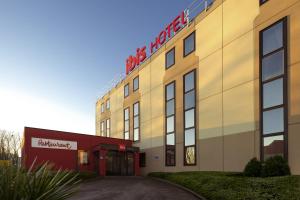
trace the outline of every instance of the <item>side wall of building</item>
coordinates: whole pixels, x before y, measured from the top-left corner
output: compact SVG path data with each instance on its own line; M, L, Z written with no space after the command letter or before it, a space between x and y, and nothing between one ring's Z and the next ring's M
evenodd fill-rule
M146 167L141 168L143 174L153 171L189 171L193 170L212 171L242 171L246 163L253 157L260 157L259 74L259 31L265 28L284 17L288 15L288 151L289 163L294 174L300 174L300 151L297 146L300 142L299 132L300 128L300 66L300 43L299 39L300 31L300 0L270 0L261 7L258 0L245 1L231 0L216 0L209 10L198 15L192 23L181 31L157 52L124 80L97 102L96 111L96 131L99 135L100 122L111 117L111 137L123 138L124 122L124 109L130 107L130 138L133 138L133 106L134 102L140 102L140 140L133 145L140 147L141 151L146 153ZM195 166L184 166L183 87L183 75L196 68L196 82L197 104L196 109L197 161ZM176 166L165 166L165 85L173 81L176 81ZM186 57L183 57L183 39L195 30L196 51ZM165 54L175 46L175 65L165 70ZM101 114L99 105L110 98L111 109ZM134 92L132 87L133 79L139 75L139 89ZM124 86L129 83L129 97L124 98Z

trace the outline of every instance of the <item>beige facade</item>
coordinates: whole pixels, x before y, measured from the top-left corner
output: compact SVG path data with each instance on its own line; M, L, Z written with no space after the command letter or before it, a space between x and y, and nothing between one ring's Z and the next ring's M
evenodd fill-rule
M140 102L140 140L134 143L146 154L146 167L141 168L143 174L155 171L189 171L193 170L210 171L242 171L248 161L254 157L260 158L261 154L260 85L260 42L259 32L283 18L287 16L287 104L288 108L287 125L287 158L293 174L300 174L300 41L300 0L269 0L261 6L258 0L216 0L208 10L199 14L188 26L184 28L114 88L96 102L96 133L100 136L100 123L107 119L111 119L111 137L118 138L124 138L124 109L130 107L130 139L133 139L133 106L134 102ZM184 123L183 112L184 108L183 95L183 75L194 69L196 70L196 157L196 165L188 166L184 165ZM165 166L165 129L165 86L172 81L176 81L176 121L175 125L176 139L176 166ZM183 40L195 30L195 51L186 57L183 56ZM165 67L165 54L175 46L175 64L167 70ZM139 87L138 91L133 91L133 79L139 76ZM105 104L109 98L111 108L101 113L101 104ZM124 99L124 86L129 83L129 96Z

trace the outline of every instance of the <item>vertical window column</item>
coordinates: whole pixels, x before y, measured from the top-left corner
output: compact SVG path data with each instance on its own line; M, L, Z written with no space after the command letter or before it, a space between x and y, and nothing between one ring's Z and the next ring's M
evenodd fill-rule
M194 70L183 76L185 77L184 78L184 100L183 98L184 105L184 164L187 165L195 165L196 163L196 128L195 124L196 120L196 90L195 83L196 77L195 75L196 71Z
M140 115L139 102L136 102L133 106L133 116L134 114L133 119L134 117L133 122L134 122L133 126L134 130L133 135L133 141L139 141L140 139Z
M172 82L165 87L165 122L166 126L165 130L166 134L165 139L166 143L165 144L166 146L165 151L166 158L165 163L166 161L166 166L175 166L176 164L176 159L175 161L176 153L175 155L176 150L175 139L175 128L176 124L175 117L176 113L175 108L175 81Z
M280 155L286 158L287 154L287 100L287 44L286 40L287 34L287 19L286 17L260 32L260 101L261 138L261 159L265 160L271 156Z
M105 132L104 127L104 122L103 120L100 124L100 135L103 136L104 136L104 130Z
M126 108L125 110L124 108L124 139L129 140L130 138L130 127L129 123L130 124L129 109L130 108Z
M107 119L106 122L106 137L110 137L110 119Z

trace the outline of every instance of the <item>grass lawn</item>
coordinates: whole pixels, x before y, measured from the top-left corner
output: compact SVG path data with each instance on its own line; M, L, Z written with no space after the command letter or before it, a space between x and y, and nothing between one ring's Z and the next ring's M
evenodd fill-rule
M281 200L300 200L300 176L289 176L265 178L255 178L245 177L240 173L209 172L189 172L167 173L156 172L154 173L150 173L148 176L160 178L176 183L192 190L210 200Z

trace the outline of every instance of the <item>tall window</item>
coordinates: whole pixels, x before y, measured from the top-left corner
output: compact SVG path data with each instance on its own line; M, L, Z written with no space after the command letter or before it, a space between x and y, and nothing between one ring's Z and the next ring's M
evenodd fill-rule
M140 117L139 102L136 102L133 106L133 112L134 118L133 122L134 122L133 126L134 130L133 135L133 140L135 141L139 141L140 139Z
M196 129L195 125L196 117L196 87L195 89L196 71L194 70L184 75L184 100L183 98L184 106L184 164L187 165L195 165L196 163Z
M83 150L78 150L78 161L80 165L84 165L88 164L88 152Z
M104 103L102 103L101 106L101 113L105 112L104 111Z
M109 137L110 137L110 119L107 119L106 122L106 136Z
M287 142L286 138L287 134L287 64L287 19L286 17L260 32L260 81L261 101L260 105L261 129L261 144L262 142L261 156L262 160L275 155L281 155L285 157L287 156Z
M167 69L174 65L175 63L175 47L174 47L166 53L166 59L165 57L166 61L165 64L165 68Z
M135 91L139 89L139 76L138 76L134 78L133 81L133 91Z
M104 125L105 125L103 120L100 125L100 135L103 136L104 136L104 130L105 132Z
M176 154L176 150L175 152L176 147L175 142L175 81L173 81L173 82L165 86L165 122L166 126L165 130L166 134L165 139L166 143L165 155L166 153L166 158L165 163L166 161L166 166L175 166L176 164L176 159L175 161Z
M130 128L129 123L130 123L129 108L125 108L127 109L124 109L124 139L128 139L126 140L130 139L130 130L129 132Z
M184 57L192 53L193 51L194 53L195 47L195 32L192 33L184 39Z
M106 102L106 109L109 110L110 108L110 100L109 98Z
M125 85L124 88L124 97L130 96L129 95L129 83Z

